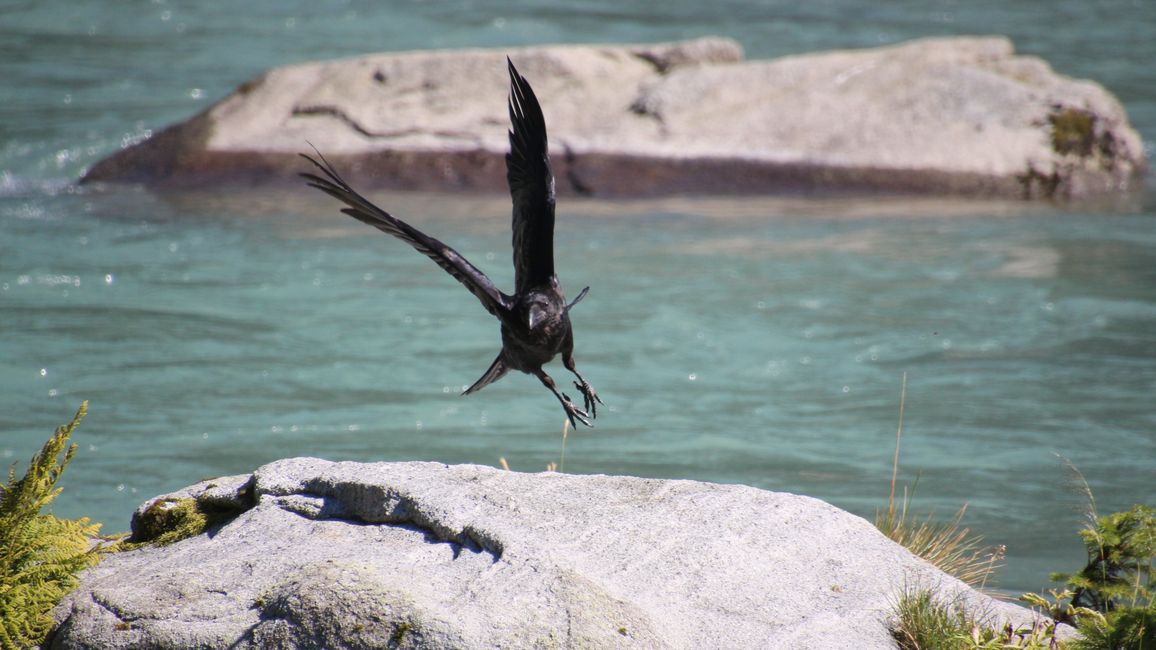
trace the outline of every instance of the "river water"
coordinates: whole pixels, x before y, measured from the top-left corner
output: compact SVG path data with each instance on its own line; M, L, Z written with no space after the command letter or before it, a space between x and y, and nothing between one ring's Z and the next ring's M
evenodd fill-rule
M243 191L157 195L133 186L99 191L73 186L83 169L120 146L201 109L269 66L382 50L566 42L654 41L717 34L737 38L751 58L890 43L918 36L1003 33L1065 74L1097 79L1121 98L1151 153L1156 127L1156 3L1078 0L1007 2L668 2L649 8L618 2L264 2L228 10L173 3L11 3L0 10L0 461L23 464L84 399L91 402L55 513L101 520L109 533L126 529L131 509L146 498L211 476L245 472L276 458L305 454L335 459L471 462L536 472L560 460L565 471L735 482L816 496L868 518L886 503L904 372L908 377L900 481L917 487L913 508L945 518L967 503L966 525L1009 550L996 584L1009 593L1046 587L1048 571L1074 571L1084 559L1075 533L1084 501L1070 485L1069 461L1087 477L1101 514L1156 500L1156 194L1078 205L873 198L676 198L648 201L566 201L559 208L556 264L569 295L590 284L592 293L574 312L578 364L606 401L594 429L571 433L562 450L562 411L531 376L510 376L469 398L457 394L484 371L499 346L497 325L457 283L406 247L338 214L331 200L305 192ZM379 194L380 204L457 248L506 288L511 285L507 201L494 197Z

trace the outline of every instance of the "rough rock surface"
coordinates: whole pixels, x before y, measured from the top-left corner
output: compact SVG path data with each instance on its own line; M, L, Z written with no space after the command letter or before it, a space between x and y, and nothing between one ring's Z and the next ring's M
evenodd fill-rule
M886 539L864 520L815 499L740 486L624 477L512 473L485 467L414 463L365 464L296 458L265 465L252 474L200 483L174 496L195 498L209 512L234 511L232 518L184 541L112 555L83 575L81 585L55 611L59 625L50 642L52 648L706 648L855 649L894 648L886 623L895 597L905 585L922 585L1016 623L1031 620L1031 612L978 594Z
M721 37L654 45L539 46L521 49L404 52L289 66L266 72L200 114L95 164L84 180L196 186L210 183L286 181L303 168L296 154L312 143L358 183L398 189L451 189L503 191L507 124L505 55L509 55L534 86L546 114L560 193L631 196L684 192L879 191L993 196L1070 197L1119 191L1135 186L1146 165L1140 139L1117 100L1098 84L1057 75L1039 58L1015 55L1010 40L1000 37L956 37L919 40L890 47L800 55L765 61L744 61L739 44Z

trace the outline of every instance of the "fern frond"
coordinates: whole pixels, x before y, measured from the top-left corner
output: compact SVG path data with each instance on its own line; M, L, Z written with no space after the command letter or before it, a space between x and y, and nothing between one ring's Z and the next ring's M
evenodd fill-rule
M40 513L62 491L56 485L75 453L77 446L69 443L70 435L88 410L85 401L69 424L59 427L32 460L24 476L17 480L15 464L9 471L7 483L0 487L0 648L23 648L37 646L52 628L51 610L76 585L78 572L99 562L99 549L90 541L98 534L100 526L86 519L68 520Z

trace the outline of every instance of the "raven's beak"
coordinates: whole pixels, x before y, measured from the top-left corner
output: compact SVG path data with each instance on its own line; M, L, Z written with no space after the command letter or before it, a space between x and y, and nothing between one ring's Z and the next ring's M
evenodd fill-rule
M544 308L534 303L529 309L528 320L529 329L532 330L548 316Z

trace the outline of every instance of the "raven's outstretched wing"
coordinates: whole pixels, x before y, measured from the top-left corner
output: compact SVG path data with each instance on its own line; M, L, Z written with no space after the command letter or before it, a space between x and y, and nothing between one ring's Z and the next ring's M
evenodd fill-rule
M547 285L554 273L553 242L555 199L555 184L548 156L547 137L544 118L538 101L528 82L518 73L511 61L507 58L511 84L509 110L512 127L509 133L511 149L506 157L508 181L513 201L513 256L516 294L522 294L531 287Z
M321 154L317 152L320 162L305 154L299 154L319 169L327 178L310 173L302 173L308 184L329 194L349 206L341 211L360 221L409 243L417 250L431 259L460 282L481 301L482 305L492 314L501 318L510 308L512 299L497 289L490 279L452 248L388 214L351 188Z

